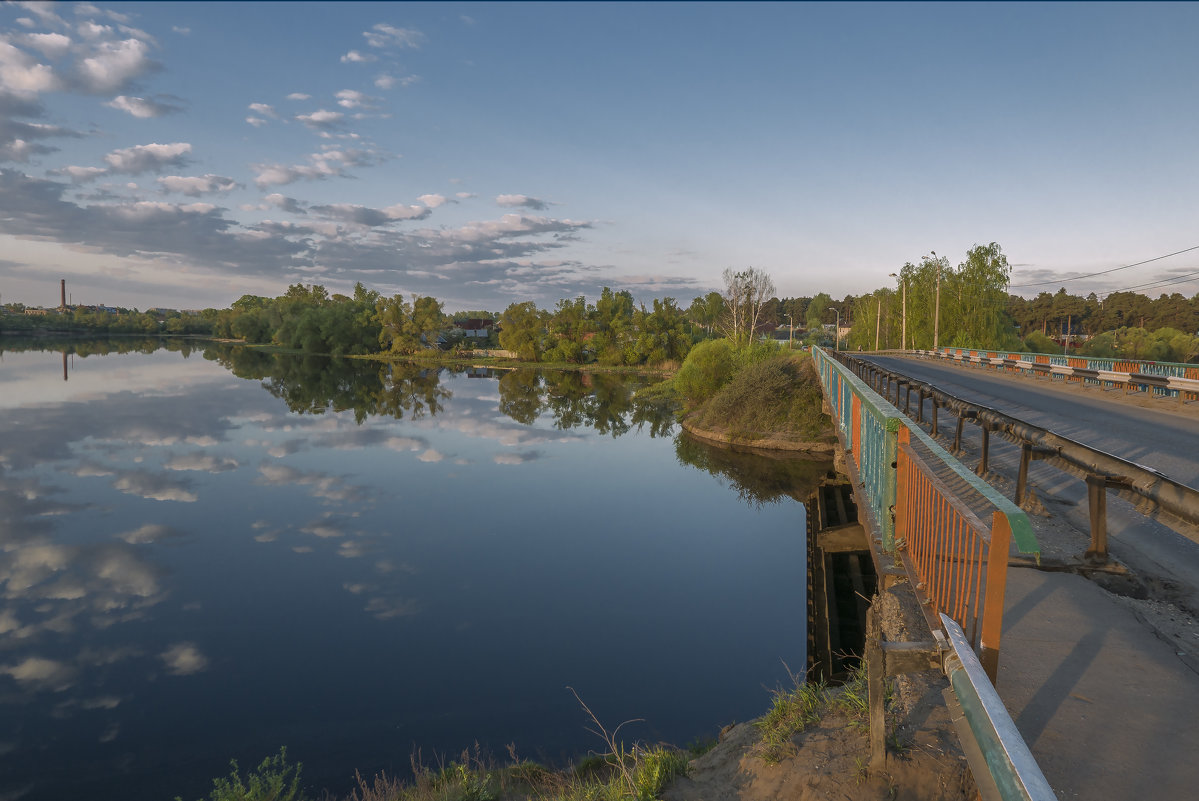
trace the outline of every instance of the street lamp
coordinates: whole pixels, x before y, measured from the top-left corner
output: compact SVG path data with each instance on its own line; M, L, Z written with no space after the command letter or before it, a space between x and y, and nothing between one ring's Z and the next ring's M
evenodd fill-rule
M785 312L785 316L789 319L789 338L788 349L789 351L793 349L793 319L791 314L786 314Z
M835 345L834 349L835 351L839 350L839 333L840 329L839 320L839 309L832 307L828 307L828 310L833 310L836 315L836 320Z
M902 291L902 323L901 350L906 350L907 345L906 328L906 279L901 275L892 272L889 277L895 277L900 280Z

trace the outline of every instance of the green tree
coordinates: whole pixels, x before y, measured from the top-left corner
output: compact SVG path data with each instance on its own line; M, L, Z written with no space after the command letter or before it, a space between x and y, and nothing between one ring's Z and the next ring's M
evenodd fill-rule
M528 301L521 303L513 303L500 315L500 341L501 347L516 354L518 358L527 361L540 361L543 351L544 317L533 302Z

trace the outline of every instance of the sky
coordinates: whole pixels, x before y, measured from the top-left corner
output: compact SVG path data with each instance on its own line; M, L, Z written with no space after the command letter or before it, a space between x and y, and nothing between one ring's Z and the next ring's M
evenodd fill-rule
M603 286L629 290L641 302L670 295L683 303L721 287L723 270L756 267L772 276L779 297L858 294L894 284L889 274L933 251L957 265L973 245L998 242L1012 265L1012 292L1107 292L1148 285L1146 294L1199 291L1199 146L1199 4L1103 3L776 3L9 3L0 4L0 302L57 306L62 278L74 304L183 308L225 307L244 294L276 296L297 282L351 295L356 281L384 294L432 294L451 312L597 295ZM1090 278L1085 276L1181 251L1178 255Z

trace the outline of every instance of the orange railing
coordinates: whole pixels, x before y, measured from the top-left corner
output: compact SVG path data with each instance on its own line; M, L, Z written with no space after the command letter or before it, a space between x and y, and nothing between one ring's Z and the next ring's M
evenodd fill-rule
M907 572L914 578L916 592L931 619L942 612L961 626L993 684L996 678L1003 612L1003 603L1011 530L1006 513L995 508L989 524L983 522L954 492L948 489L910 443L910 431L905 428L899 431L895 520L895 540Z

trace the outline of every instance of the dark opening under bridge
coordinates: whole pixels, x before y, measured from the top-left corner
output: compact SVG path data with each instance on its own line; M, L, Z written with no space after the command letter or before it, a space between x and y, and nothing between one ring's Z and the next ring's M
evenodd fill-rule
M910 582L924 609L932 637L923 643L881 643L877 622L871 622L866 655L872 699L871 728L873 767L886 761L881 683L885 675L939 668L949 680L948 705L962 707L955 722L983 798L1186 798L1199 786L1199 770L1192 757L1199 745L1194 716L1199 710L1199 683L1194 672L1098 587L1076 575L1023 568L1039 563L1040 549L1026 513L959 462L914 420L899 410L900 387L910 392L914 384L846 356L817 349L814 355L829 406L841 440L881 583ZM1183 530L1191 523L1187 487L1175 488L1158 472L1148 481L1107 481L1121 475L1078 459L1100 482L1090 479L1092 520L1104 518L1093 499L1110 489L1133 496L1143 511ZM1068 470L1071 454L1042 443L1021 462L1022 478L1032 458L1064 461ZM932 408L948 408L958 419L955 451L971 409L932 400ZM1106 559L1106 543L1095 540L1095 524L1089 556L1093 562ZM917 416L921 421L935 388L921 386ZM895 398L894 405L870 385Z

